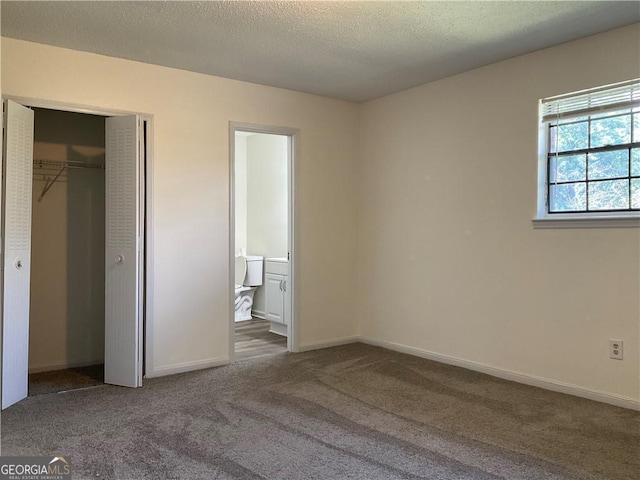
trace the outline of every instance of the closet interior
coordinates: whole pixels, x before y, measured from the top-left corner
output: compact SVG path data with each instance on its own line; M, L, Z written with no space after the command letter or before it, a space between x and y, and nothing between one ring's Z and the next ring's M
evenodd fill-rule
M29 340L29 395L50 393L102 384L104 372L105 304L105 117L93 115L38 108L34 108L34 146Z

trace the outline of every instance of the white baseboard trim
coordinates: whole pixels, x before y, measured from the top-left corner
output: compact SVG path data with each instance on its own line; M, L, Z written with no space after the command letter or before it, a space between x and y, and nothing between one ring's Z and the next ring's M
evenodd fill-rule
M580 397L617 406L634 410L640 410L640 401L631 398L611 394L595 390L591 390L572 384L493 367L479 363L461 359L391 342L383 341L367 337L358 337L360 342L435 361L464 368L507 380L562 393Z
M303 352L326 348L344 345L354 343L360 342L362 337L356 336L351 336L342 338L299 345L298 352Z
M287 337L288 335L288 329L287 325L282 324L274 322L270 322L270 325L269 332L272 333L282 336Z
M29 374L36 373L51 371L74 368L78 368L102 364L104 363L104 358L100 358L98 359L72 362L68 362L53 364L42 364L29 367L28 372Z
M145 377L150 378L158 377L187 372L214 367L227 365L230 363L229 358L215 358L209 359L187 362L184 362L170 365L157 367L151 372L146 372Z
M255 317L262 319L265 319L266 317L266 312L263 311L253 310L252 309L251 314L254 318Z
M640 401L634 399L595 390L590 390L576 385L513 371L496 368L483 364L396 343L379 340L370 337L353 335L352 336L300 345L298 351L304 352L361 342L362 343L380 347L442 363L460 367L508 380L548 390L571 395L634 410L640 411ZM151 373L147 372L146 377L151 378L226 365L230 363L229 358L218 358L198 361L180 363L157 368ZM83 366L93 364L89 363Z

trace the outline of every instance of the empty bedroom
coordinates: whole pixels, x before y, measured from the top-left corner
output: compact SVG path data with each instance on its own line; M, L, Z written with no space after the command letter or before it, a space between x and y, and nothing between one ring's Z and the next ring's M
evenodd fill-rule
M640 478L640 2L634 1L4 1L0 2L2 125L1 240L1 351L0 477L17 479L252 479L635 480Z

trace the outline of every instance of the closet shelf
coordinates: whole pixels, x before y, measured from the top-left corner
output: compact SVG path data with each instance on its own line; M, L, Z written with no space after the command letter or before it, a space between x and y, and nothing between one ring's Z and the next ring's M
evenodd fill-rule
M74 161L63 161L43 159L34 159L34 175L42 175L45 184L41 193L37 200L40 203L49 190L58 179L66 174L66 170L70 168L75 169L104 169L104 163L89 163Z

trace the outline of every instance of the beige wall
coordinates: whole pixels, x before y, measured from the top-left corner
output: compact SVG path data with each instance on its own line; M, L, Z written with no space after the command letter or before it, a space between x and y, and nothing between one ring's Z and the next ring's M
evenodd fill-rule
M301 148L297 166L297 205L299 216L296 234L300 247L297 279L299 332L301 346L355 335L357 315L351 292L355 282L356 224L356 197L352 187L356 182L357 106L352 103L167 68L4 38L2 42L2 94L154 114L154 162L153 169L154 245L153 276L154 292L152 336L152 361L146 372L156 374L206 366L229 358L230 281L229 275L229 215L229 121L299 128Z
M33 194L30 310L29 333L29 371L41 371L103 363L104 356L104 228L105 222L104 199L104 170L92 169L67 169L38 202L46 184L44 170L36 169L34 173ZM51 110L35 109L34 157L36 161L44 160L104 163L104 119L96 116L64 113ZM46 176L51 179L55 170L48 169Z
M633 78L640 75L640 28L638 24L481 68L361 105L360 195L359 200L359 296L361 333L366 337L466 361L628 399L639 400L640 234L638 229L591 229L533 230L531 219L536 215L538 99ZM625 340L625 360L608 359L608 341L612 338Z

